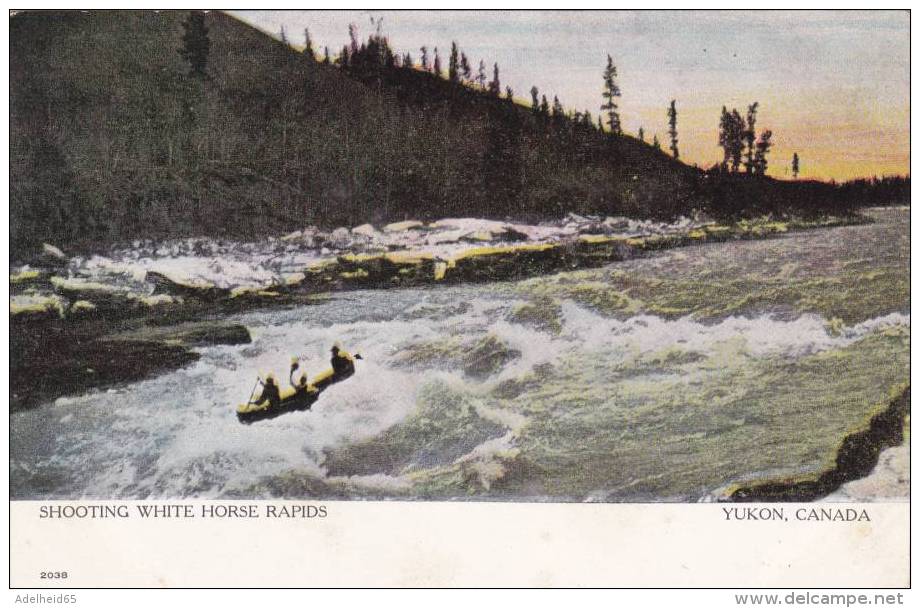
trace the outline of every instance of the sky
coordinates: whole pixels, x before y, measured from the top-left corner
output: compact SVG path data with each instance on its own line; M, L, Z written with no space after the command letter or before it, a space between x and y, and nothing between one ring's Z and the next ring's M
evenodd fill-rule
M792 153L800 155L800 178L841 179L909 173L909 14L905 11L545 11L229 11L235 16L277 37L283 27L292 44L302 44L306 27L319 54L326 45L335 53L348 41L348 23L356 24L362 40L375 30L370 18L383 18L383 32L400 55L408 51L418 60L420 46L438 47L445 70L452 40L469 56L475 69L483 58L490 79L494 61L499 65L502 86L512 86L516 97L526 100L533 85L550 99L557 95L566 109L599 112L607 54L613 58L622 95L619 102L624 131L634 135L642 126L649 141L655 133L667 148L667 107L673 98L677 103L679 148L682 160L706 167L722 159L717 136L722 105L745 114L748 104L759 102L757 128L773 130L774 147L769 156L769 175L790 178Z

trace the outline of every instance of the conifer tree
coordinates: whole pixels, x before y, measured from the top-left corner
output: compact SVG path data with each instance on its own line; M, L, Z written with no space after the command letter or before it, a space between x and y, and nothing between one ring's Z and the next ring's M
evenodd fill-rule
M797 152L793 153L792 166L792 174L794 179L797 179L799 174L800 162Z
M645 142L645 135L644 130L641 126L638 131L638 139L643 142Z
M565 116L564 108L558 98L558 96L554 96L554 99L552 109L552 116L554 124L560 125L563 123Z
M486 67L484 61L485 60L481 60L479 65L479 69L477 77L477 81L481 89L485 89L486 85L486 71L485 73Z
M676 100L671 100L670 106L668 110L669 128L669 134L671 142L670 147L674 159L679 159L677 131L677 121Z
M429 71L428 50L426 46L422 46L420 49L421 55L421 69L424 71Z
M192 11L183 23L184 33L182 39L183 45L179 52L190 65L190 74L203 79L206 75L206 69L210 47L208 35L208 29L205 23L205 14L201 11Z
M549 117L549 106L547 98L545 94L542 97L540 107L540 114L544 117Z
M657 136L657 134L653 135L653 140L652 145L655 149L660 150L661 148L659 140Z
M451 82L459 82L459 50L456 42L454 41L451 46L451 51L449 59L448 78Z
M329 64L331 63L331 58L329 48L330 47L326 46L324 48L324 63L328 65Z
M441 63L437 47L434 47L434 56L433 67L432 71L436 76L441 77L442 74L441 69Z
M612 57L608 54L608 59L607 66L604 72L604 90L602 94L605 102L601 107L601 111L606 111L608 115L608 123L611 133L619 135L622 131L621 123L617 105L615 99L621 96L620 90L616 82L617 75L617 71L612 61Z
M731 170L733 173L737 173L741 164L744 150L744 142L746 127L745 121L736 108L730 112L723 106L720 122L719 137L719 144L723 149L724 156L721 166L723 171Z
M754 174L761 176L765 176L767 171L768 165L767 155L772 146L771 138L772 134L772 130L764 130L761 134L759 139L755 145L755 150L753 162L754 164Z
M505 88L505 92L506 98L508 101L513 101L514 92L512 88L510 86L506 86Z
M314 50L312 46L312 42L309 31L306 27L304 30L305 44L303 54L310 60L315 60Z
M460 73L463 80L468 82L471 80L472 74L471 67L468 58L465 53L461 52L460 65Z
M731 116L731 128L730 132L732 173L738 173L741 164L744 146L745 121L737 110L733 109Z
M350 45L349 50L352 57L357 54L359 50L359 46L357 30L357 26L352 22L348 27L349 37L350 41Z
M748 106L746 128L744 132L744 139L746 140L747 148L745 167L748 174L754 173L754 159L755 137L756 115L759 103L755 102Z
M493 65L493 78L489 84L489 91L493 96L498 97L501 90L499 76L499 70L497 62Z
M532 86L530 91L532 100L532 110L534 114L539 114L539 92L537 86Z
M728 170L729 161L731 157L731 146L730 142L731 132L731 116L728 112L726 106L722 106L720 118L719 133L719 146L723 148L723 160L720 166L722 171L725 172Z

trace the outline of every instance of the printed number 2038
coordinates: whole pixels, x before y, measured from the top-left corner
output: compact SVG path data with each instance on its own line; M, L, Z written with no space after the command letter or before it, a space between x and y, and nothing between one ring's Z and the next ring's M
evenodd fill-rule
M39 574L41 579L68 579L68 571L43 571Z

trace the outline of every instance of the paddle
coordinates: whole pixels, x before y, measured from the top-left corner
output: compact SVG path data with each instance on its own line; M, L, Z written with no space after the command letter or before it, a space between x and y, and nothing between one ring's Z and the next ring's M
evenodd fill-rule
M253 404L252 398L254 395L256 389L261 381L261 377L257 376L257 379L253 387L249 398L248 399L247 403L251 404L252 402Z

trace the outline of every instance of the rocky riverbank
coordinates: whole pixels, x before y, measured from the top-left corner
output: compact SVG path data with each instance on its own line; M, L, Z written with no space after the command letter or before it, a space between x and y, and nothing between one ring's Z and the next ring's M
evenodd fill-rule
M776 221L770 218L727 225L685 219L669 225L625 219L570 216L558 224L533 226L472 219L443 220L433 223L403 222L378 229L368 225L325 232L310 228L258 243L238 243L199 239L161 243L138 241L128 248L112 250L103 255L69 257L49 244L41 257L10 269L10 316L16 320L42 321L149 317L170 318L194 318L205 312L239 311L255 307L303 303L316 294L355 289L405 287L518 279L566 270L594 267L661 249L737 239L767 238L793 230L861 222L863 218L830 218L820 221Z
M181 323L171 326L157 326L153 319L111 322L98 320L34 322L20 321L11 325L10 340L10 412L25 409L62 396L78 394L94 388L104 389L121 383L141 380L153 374L179 368L198 359L197 346L248 343L252 340L246 327L217 321L204 321Z
M767 238L792 230L862 222L862 218L830 218L820 221L776 221L771 218L725 225L686 219L669 225L616 218L569 217L555 224L535 226L469 219L443 220L433 223L403 222L378 229L369 225L326 232L310 228L259 243L235 243L198 239L166 243L140 242L99 255L70 257L48 244L39 258L10 269L12 411L56 397L143 378L151 374L183 366L195 359L194 345L249 341L244 327L224 326L218 319L228 314L258 308L313 304L335 291L426 286L519 279L582 268L592 268L657 250L729 240Z
M892 498L897 489L906 487L909 497L909 431L910 387L906 386L896 392L884 408L873 415L864 428L855 431L844 438L837 453L835 467L809 478L770 481L748 485L730 490L725 500L736 502L797 502L823 499L832 500L869 500L875 498Z

